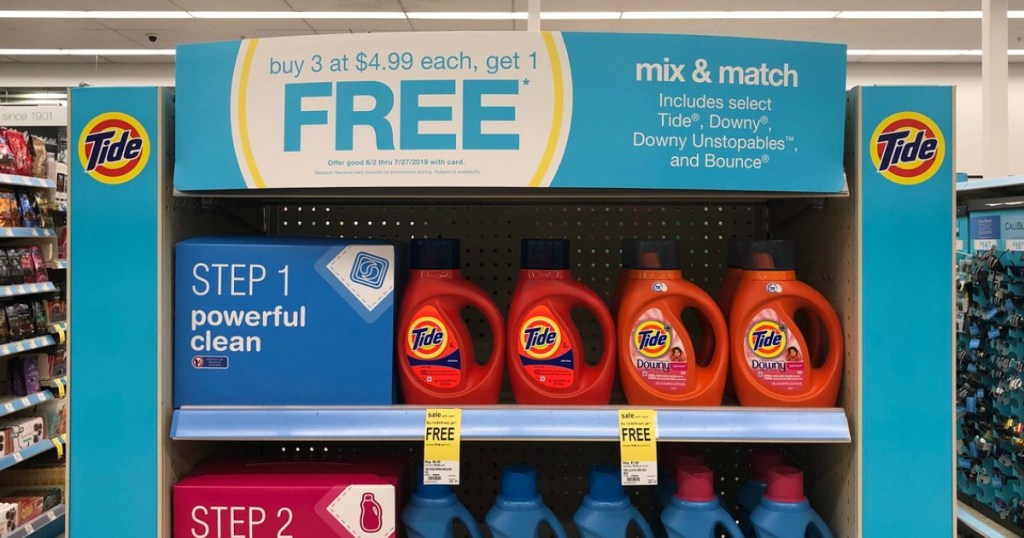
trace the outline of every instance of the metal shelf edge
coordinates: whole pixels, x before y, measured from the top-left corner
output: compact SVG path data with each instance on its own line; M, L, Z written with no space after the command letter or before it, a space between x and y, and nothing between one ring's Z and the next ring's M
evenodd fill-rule
M12 297L45 293L51 293L56 291L55 285L51 282L43 282L39 283L19 284L0 286L0 298Z
M0 417L6 416L19 411L33 407L55 398L50 389L45 389L38 392L21 397L11 397L0 400Z
M426 409L419 407L394 406L390 407L266 407L188 407L174 411L171 433L173 439L193 440L422 440ZM781 410L732 408L658 409L658 440L665 441L743 442L792 442L849 443L851 439L846 415L842 409ZM618 415L615 407L577 408L514 407L463 407L462 440L517 440L618 441Z
M61 442L59 439L55 441L49 438L45 438L23 450L0 457L0 471L10 468L28 459L32 458L55 448L55 442Z
M46 347L55 345L56 343L52 336L39 336L28 339L12 342L0 345L0 357L8 356L26 352Z
M60 520L66 515L66 507L63 503L58 505L45 512L28 522L20 526L10 534L6 538L27 538L46 528L55 522Z
M51 189L55 189L55 182L46 178L42 178L9 174L0 174L0 185L11 186L44 188Z
M982 536L986 538L995 538L1010 537L1014 535L1009 532L999 524L991 520L979 512L966 505L962 502L958 501L956 511L957 519Z

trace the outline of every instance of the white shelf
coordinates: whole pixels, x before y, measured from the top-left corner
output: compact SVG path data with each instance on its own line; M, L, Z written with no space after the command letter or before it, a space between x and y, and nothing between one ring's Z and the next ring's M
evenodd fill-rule
M174 412L171 434L173 439L200 440L419 440L423 438L425 407L397 406L382 407L184 407ZM657 410L658 441L849 443L851 439L847 418L843 409L780 409L725 407L708 408L665 408ZM619 437L617 406L577 407L508 406L462 407L462 440L514 440L617 441Z
M24 187L35 187L40 188L55 189L55 185L54 181L45 178L41 178L6 174L0 174L0 185Z
M20 284L0 286L0 298L3 298L35 294L56 292L56 286L51 282L44 282L40 283Z
M60 446L62 451L67 439L59 438L55 438L51 439L45 438L20 451L0 457L0 471L5 470L24 461L54 449Z
M0 229L0 238L49 238L56 237L55 231L51 228L25 227L4 227Z
M14 396L0 396L0 417L2 417L40 404L44 402L58 398L51 389L47 388L38 392L22 397ZM65 376L58 379L45 382L50 383L55 385L54 390L60 390L55 387L59 384L64 387L67 387L68 378ZM60 393L65 393L65 388Z
M40 336L24 340L12 342L0 345L0 357L7 356L55 345L57 343L52 336Z
M994 538L1011 537L1015 535L1000 525L962 502L958 501L957 506L957 519L976 532L985 538Z
M45 528L48 532L52 526L64 527L63 521L66 513L66 506L63 504L59 504L28 522L23 524L5 538L27 538L37 535L41 535ZM53 534L46 534L50 536Z
M47 267L53 269L62 270L68 268L68 261L65 259L61 259L57 260L54 260L48 263L47 262Z

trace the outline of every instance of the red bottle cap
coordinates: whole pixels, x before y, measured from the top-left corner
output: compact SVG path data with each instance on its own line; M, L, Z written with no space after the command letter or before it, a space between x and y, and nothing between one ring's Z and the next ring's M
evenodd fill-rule
M776 466L768 471L767 489L765 495L769 499L773 501L787 503L798 503L806 500L803 487L804 479L803 472L792 467L784 466Z
M782 454L773 450L761 449L752 450L751 457L751 478L756 481L767 482L769 470L774 467L785 465L785 461Z
M676 497L684 501L693 502L707 502L715 500L713 471L702 465L685 465L677 468L677 488Z

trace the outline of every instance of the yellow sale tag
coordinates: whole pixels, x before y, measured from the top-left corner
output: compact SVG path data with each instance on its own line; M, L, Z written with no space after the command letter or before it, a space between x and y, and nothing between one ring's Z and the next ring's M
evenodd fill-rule
M657 485L657 448L656 411L650 410L620 409L618 415L620 446L621 470L621 483L626 486Z
M426 414L424 438L424 484L436 484L459 485L460 471L461 409L427 409Z

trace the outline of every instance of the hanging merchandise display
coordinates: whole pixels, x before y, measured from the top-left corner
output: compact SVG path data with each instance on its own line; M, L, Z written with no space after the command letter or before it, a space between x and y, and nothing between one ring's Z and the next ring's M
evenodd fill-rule
M522 404L609 404L615 372L615 326L608 308L594 291L574 279L571 272L569 241L556 239L523 239L521 249L521 269L511 301L507 345L511 383L516 402ZM598 320L603 338L603 353L592 366L586 360L582 338L571 314L573 308L584 308Z
M752 241L743 255L742 269L730 315L730 325L733 378L740 404L750 406L830 407L835 405L838 396L844 357L843 336L838 317L823 295L796 279L793 243L786 241ZM796 313L803 309L812 317L820 319L828 340L828 349L822 363L815 365L808 343L796 322Z
M728 337L725 321L713 299L696 285L684 279L679 267L679 257L677 243L671 240L639 240L632 244L636 250L634 267L622 270L627 273L618 314L619 364L625 395L630 404L638 405L721 405L728 368ZM700 317L707 320L713 334L702 335L703 339L713 338L716 346L709 364L698 364L695 347L680 316L687 309L694 309Z
M496 404L498 400L504 368L504 321L493 301L484 290L462 277L458 239L414 239L411 244L411 272L402 297L398 326L398 351L399 377L405 402L411 404ZM472 334L461 317L462 309L471 307L483 313L490 327L493 349L486 363L482 365L475 360Z
M951 536L949 471L948 369L924 360L950 351L941 338L893 339L908 293L920 302L914 327L924 334L947 330L952 301L933 291L950 277L941 235L952 190L952 88L846 88L844 46L703 36L536 32L333 35L240 40L178 47L175 88L78 88L71 91L75 228L72 316L86 325L73 343L81 354L105 360L76 362L75 418L70 519L77 536L214 536L218 521L237 533L329 537L445 536L476 527L496 537L618 535L621 524L656 536L687 535L676 509L729 519L753 444L769 444L806 473L811 502L838 536ZM796 494L767 480L752 522L774 533L787 507L806 519ZM910 413L922 451L899 465L907 486L894 492L885 462ZM716 305L733 238L750 244L730 305ZM73 486L109 480L111 460L139 486L102 495ZM920 259L917 277L894 285L889 260ZM666 496L658 479L657 448L662 468L689 472ZM697 457L673 456L673 443L702 443L706 471ZM127 151L105 152L85 142L113 136ZM776 379L776 363L804 372L794 381ZM799 245L799 256L778 256L775 240ZM6 207L24 221L25 203L13 192ZM914 165L893 149L901 143L927 162ZM722 399L731 370L740 402ZM402 480L419 468L414 494L405 495ZM404 462L385 469L373 463L389 456ZM904 140L910 124L927 144ZM25 275L24 255L6 269ZM802 311L820 319L820 338ZM130 428L88 428L89 424L131 424ZM293 522L281 530L285 507Z

